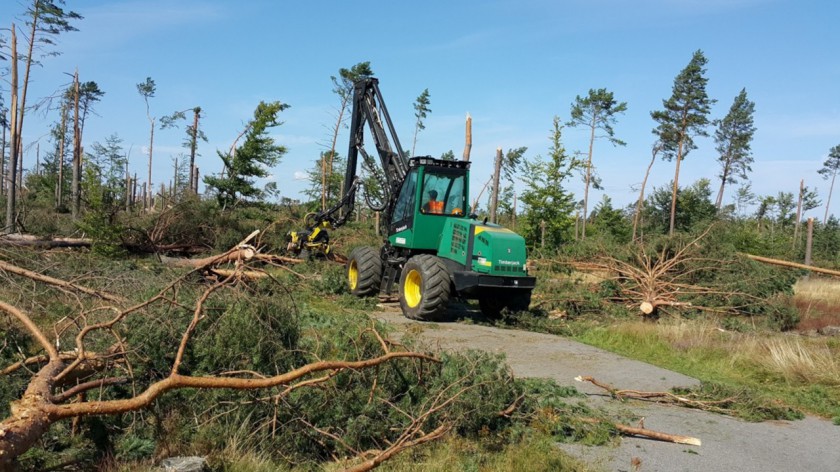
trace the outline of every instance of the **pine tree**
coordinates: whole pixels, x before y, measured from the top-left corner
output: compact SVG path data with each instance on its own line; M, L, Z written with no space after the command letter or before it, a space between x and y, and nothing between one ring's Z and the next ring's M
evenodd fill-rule
M571 107L571 119L566 125L573 127L581 126L589 128L590 133L588 154L584 169L583 230L583 239L585 239L589 197L589 189L593 182L593 166L592 164L595 139L602 137L607 138L609 142L615 146L623 146L627 144L623 141L615 138L613 126L616 122L617 114L623 114L627 109L626 102L618 103L614 98L613 93L601 87L601 89L590 89L587 97L577 96ZM599 131L606 134L600 136L596 135Z
M833 147L830 151L828 159L824 163L822 168L818 172L826 180L830 179L831 181L828 197L827 199L825 213L823 221L828 221L829 209L835 181L837 175L840 170L840 145L838 145Z
M721 181L716 202L716 208L720 211L723 199L725 185L737 183L739 178L745 180L753 162L751 143L755 130L753 118L755 104L747 98L746 90L742 89L734 101L728 113L724 119L715 121L717 128L715 135L716 149L719 154L718 160L721 166L719 177Z
M663 159L670 160L676 158L675 176L672 189L669 229L669 234L674 234L679 178L680 164L690 151L696 148L693 138L697 136L708 136L706 128L709 123L708 115L715 100L709 99L706 92L706 87L708 80L705 76L707 60L700 49L694 53L690 62L675 78L671 97L663 102L664 110L651 112L651 117L659 124L653 131L662 144Z

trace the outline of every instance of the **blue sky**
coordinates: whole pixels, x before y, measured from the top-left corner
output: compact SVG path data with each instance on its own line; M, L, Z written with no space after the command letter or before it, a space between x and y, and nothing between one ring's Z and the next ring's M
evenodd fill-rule
M410 147L414 123L412 102L427 87L431 93L431 112L418 139L417 153L437 156L449 150L462 154L465 113L473 115L473 190L487 181L495 149L528 146L527 158L546 153L553 115L567 121L572 100L592 88L607 88L629 107L614 129L628 145L620 149L598 141L594 158L606 192L618 206L633 201L650 157L654 124L649 115L670 95L674 77L688 63L694 50L702 49L708 59L708 94L717 100L711 118L722 118L742 87L756 104L752 190L761 195L798 191L800 179L819 190L824 203L829 185L816 173L832 146L840 144L840 35L836 26L840 4L828 1L746 0L535 0L472 2L445 1L399 2L164 0L129 1L69 0L66 6L84 16L76 31L59 38L60 56L47 58L33 71L30 103L63 86L76 66L83 81L94 80L106 94L84 130L87 146L116 132L131 151L131 167L145 176L148 128L143 101L134 86L150 75L157 83L157 96L151 100L151 114L158 117L199 105L206 111L202 126L210 141L199 146L201 174L220 170L216 149L228 149L260 100L279 100L292 106L281 115L285 123L271 132L289 151L272 173L283 195L296 198L308 182L299 179L327 145L338 102L329 79L339 68L370 60L405 148ZM700 138L682 166L681 185L707 176L717 191L714 141ZM181 152L182 131L156 131L154 182L170 179L172 158ZM27 118L24 145L40 141L43 152L52 115ZM675 163L658 160L649 181L655 186L666 185L673 177ZM25 10L20 0L0 1L0 25L6 26ZM587 149L587 132L566 128L563 141L569 152ZM24 158L25 168L34 165L35 151L32 145ZM840 195L834 196L830 212L840 216ZM346 155L347 131L339 136L339 152ZM568 186L582 199L582 184L576 180ZM821 219L823 208L810 212ZM602 191L590 195L596 203ZM731 202L732 187L724 199Z

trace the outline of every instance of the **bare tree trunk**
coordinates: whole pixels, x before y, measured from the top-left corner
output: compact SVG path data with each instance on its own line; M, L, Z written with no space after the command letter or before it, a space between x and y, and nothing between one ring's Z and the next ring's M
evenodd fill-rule
M592 120L590 124L591 130L589 146L588 157L586 166L583 214L582 229L581 240L585 240L586 234L586 226L588 215L588 203L589 189L591 182L591 171L596 125L596 114L593 112Z
M542 250L543 249L545 248L546 224L545 220L541 220L540 224L541 232L541 240L540 244Z
M641 185L640 194L637 203L633 220L632 240L636 241L637 230L640 222L646 185L649 175L658 153L661 148L661 144L656 144L652 150L652 157L648 167L647 168L643 181Z
M6 154L7 136L6 132L7 128L7 114L5 111L2 120L3 125L2 126L2 141L0 141L0 195L5 195L6 185L5 181L6 163Z
M675 175L672 192L672 198L670 212L669 232L669 236L673 236L675 228L675 220L677 197L679 187L678 185L679 173L682 156L683 140L681 139L679 143L679 147L676 159L676 164Z
M512 228L515 232L516 228L517 206L517 195L515 191L514 192L513 196L514 198L513 205L512 224Z
M491 192L491 199L489 211L489 218L492 223L497 223L497 215L498 199L500 180L500 174L503 154L501 147L498 147L496 151L493 181Z
M58 171L56 187L56 208L61 208L64 203L63 197L64 189L64 185L65 150L66 144L65 144L67 125L67 103L66 102L62 104L61 113L60 133L57 151Z
M18 199L20 199L22 194L23 182L23 159L22 144L21 140L21 148L19 152L18 162L17 183Z
M812 252L813 232L813 225L814 221L813 218L809 218L807 224L807 236L806 240L805 263L806 267L811 265Z
M729 162L728 159L724 168L721 180L721 182L715 205L718 212L719 212L722 206L722 203L725 185L729 172Z
M79 115L79 103L80 95L78 75L77 69L74 75L74 130L72 182L71 188L72 198L72 216L74 220L80 218L81 196L81 187L80 183L81 175L81 161L82 157L81 148L81 141Z
M15 178L17 166L19 133L18 120L18 62L16 32L16 26L12 22L10 43L11 51L10 89L11 97L10 112L11 116L10 131L10 151L9 164L7 176L7 196L6 217L4 233L14 233L16 229L15 212L16 214L16 193Z
M466 117L465 132L465 145L462 157L462 160L466 161L470 160L471 149L472 145L472 118L468 112Z
M148 200L148 210L151 211L153 207L152 197L153 199L152 174L153 152L154 131L155 125L155 119L149 116L150 126L150 139L149 150L148 173L148 177L146 185L147 189L147 193L146 197Z
M798 200L796 218L795 223L795 227L792 246L795 250L799 239L799 234L801 219L802 208L804 189L804 179L801 179L800 184L799 196Z
M194 113L194 121L191 135L190 158L189 186L192 191L197 193L197 186L194 187L194 184L197 180L195 174L195 162L197 143L199 120L201 110L200 106L193 109Z
M830 204L833 191L833 187L835 182L835 179L837 174L837 170L836 169L832 175L832 179L830 187L829 194L827 199L825 213L823 221L823 223L826 223L828 219L829 209Z

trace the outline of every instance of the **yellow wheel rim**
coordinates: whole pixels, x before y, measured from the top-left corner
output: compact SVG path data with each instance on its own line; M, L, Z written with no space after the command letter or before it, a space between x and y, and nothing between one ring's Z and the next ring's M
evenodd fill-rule
M348 283L351 290L355 290L357 288L358 280L358 269L356 261L352 260L349 267L348 272Z
M411 270L407 275L404 284L403 291L405 300L408 307L413 308L419 305L422 298L422 278L420 273L416 270Z

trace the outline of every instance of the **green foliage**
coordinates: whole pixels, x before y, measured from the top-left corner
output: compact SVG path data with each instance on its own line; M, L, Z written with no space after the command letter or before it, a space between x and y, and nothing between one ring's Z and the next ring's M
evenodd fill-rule
M278 114L289 107L278 101L267 103L261 101L254 113L254 118L247 124L244 143L232 153L217 153L223 162L223 174L218 176L205 176L204 183L215 192L220 205L226 207L242 200L250 201L262 199L266 193L255 186L255 179L269 176L268 168L277 165L286 151L285 147L275 144L274 139L269 136L268 129L279 126Z
M307 173L307 178L309 182L309 187L302 192L306 195L314 206L313 210L321 210L320 201L325 182L327 187L326 198L326 208L331 208L339 202L342 196L344 175L344 170L346 167L345 159L336 152L330 156L330 151L325 151L320 153L319 157ZM333 171L328 173L324 179L324 169L329 168L331 164Z
M607 195L603 195L602 200L595 207L589 217L592 226L587 226L587 231L592 231L606 237L611 238L617 242L630 242L632 228L629 220L625 214L620 210L613 208L611 199Z
M606 138L614 145L623 146L627 143L615 138L613 127L617 120L617 115L625 113L627 109L627 102L616 102L612 92L604 88L599 89L590 89L586 97L576 96L575 102L571 106L571 119L566 126L576 127L581 126L590 128L594 140L596 131L604 132Z
M697 50L693 54L692 58L687 66L675 77L671 97L663 101L663 110L651 112L651 116L659 125L652 131L657 137L662 146L663 158L669 160L676 158L682 160L691 150L697 148L693 141L694 136L709 136L705 128L709 123L708 116L711 107L716 101L707 97L706 86L709 80L705 77L707 60L701 50Z
M561 140L562 126L558 117L554 117L548 159L537 158L525 161L522 178L526 186L521 199L526 207L522 217L523 225L523 235L530 247L540 247L542 240L542 225L545 224L545 248L558 248L564 242L570 240L573 223L574 200L573 195L563 187L578 163L567 155Z
M706 402L714 402L715 407L727 410L731 415L748 421L757 422L772 420L798 420L804 418L804 414L800 411L785 405L774 402L754 389L743 387L735 387L715 382L703 382L700 386L688 388L680 387L672 389L674 394L691 398Z
M125 198L126 194L125 181L122 177L126 161L121 144L122 140L115 134L106 138L105 144L95 143L92 146L93 153L86 155L82 185L87 208L81 220L76 224L94 240L93 249L107 255L115 256L122 254L121 244L124 228L117 216L125 207Z
M688 232L708 226L716 215L716 209L711 200L710 180L706 179L700 179L688 187L677 189L677 205L678 211L675 217L675 230L684 232ZM672 183L667 186L655 188L644 203L644 223L649 232L668 233L669 225L672 191Z

